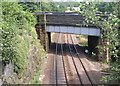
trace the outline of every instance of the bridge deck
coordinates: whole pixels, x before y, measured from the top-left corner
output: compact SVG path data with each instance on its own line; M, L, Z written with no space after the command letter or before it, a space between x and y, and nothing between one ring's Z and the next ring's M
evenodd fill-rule
M100 36L100 29L92 27L80 27L66 26L54 26L50 25L52 26L47 26L46 28L46 32L55 32L64 33L75 34L79 34L93 36Z

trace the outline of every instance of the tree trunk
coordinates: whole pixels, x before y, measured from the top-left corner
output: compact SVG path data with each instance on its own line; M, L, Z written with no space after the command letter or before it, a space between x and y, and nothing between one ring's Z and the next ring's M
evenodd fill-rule
M109 41L107 39L106 45L107 43L106 52L106 61L109 63L111 59L109 53L109 49L108 44L109 46Z

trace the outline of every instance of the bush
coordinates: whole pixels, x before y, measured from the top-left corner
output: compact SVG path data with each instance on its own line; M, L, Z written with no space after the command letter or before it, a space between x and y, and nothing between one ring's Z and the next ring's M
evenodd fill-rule
M36 22L34 17L30 12L24 11L23 10L22 5L21 7L18 3L12 2L2 2L2 19L3 17L2 26L2 44L1 42L2 48L2 60L4 64L5 65L11 62L14 64L15 72L19 73L20 72L24 70L26 66L26 60L28 55L29 45L30 45L29 38L28 36L31 35L32 37L32 41L33 39L35 43L36 37L35 32L36 31L32 32L31 27L35 25L35 21Z

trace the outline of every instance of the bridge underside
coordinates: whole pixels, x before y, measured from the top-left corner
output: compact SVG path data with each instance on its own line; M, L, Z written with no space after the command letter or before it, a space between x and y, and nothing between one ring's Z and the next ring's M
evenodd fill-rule
M93 36L100 36L100 29L92 27L86 28L88 27L80 27L66 26L55 26L49 25L51 26L46 26L46 32L54 32L63 33L76 34L86 35Z

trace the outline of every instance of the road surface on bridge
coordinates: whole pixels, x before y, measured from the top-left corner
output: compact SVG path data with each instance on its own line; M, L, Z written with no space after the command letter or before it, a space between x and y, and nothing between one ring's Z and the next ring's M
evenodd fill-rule
M100 70L97 69L95 65L93 65L79 49L78 46L78 41L75 36L76 35L67 34L55 33L52 38L51 40L52 40L49 53L47 54L47 58L44 66L43 73L44 76L42 80L42 84L67 84L65 85L72 84L78 84L82 86L88 84L91 86L95 84L100 84L100 79L101 77Z

